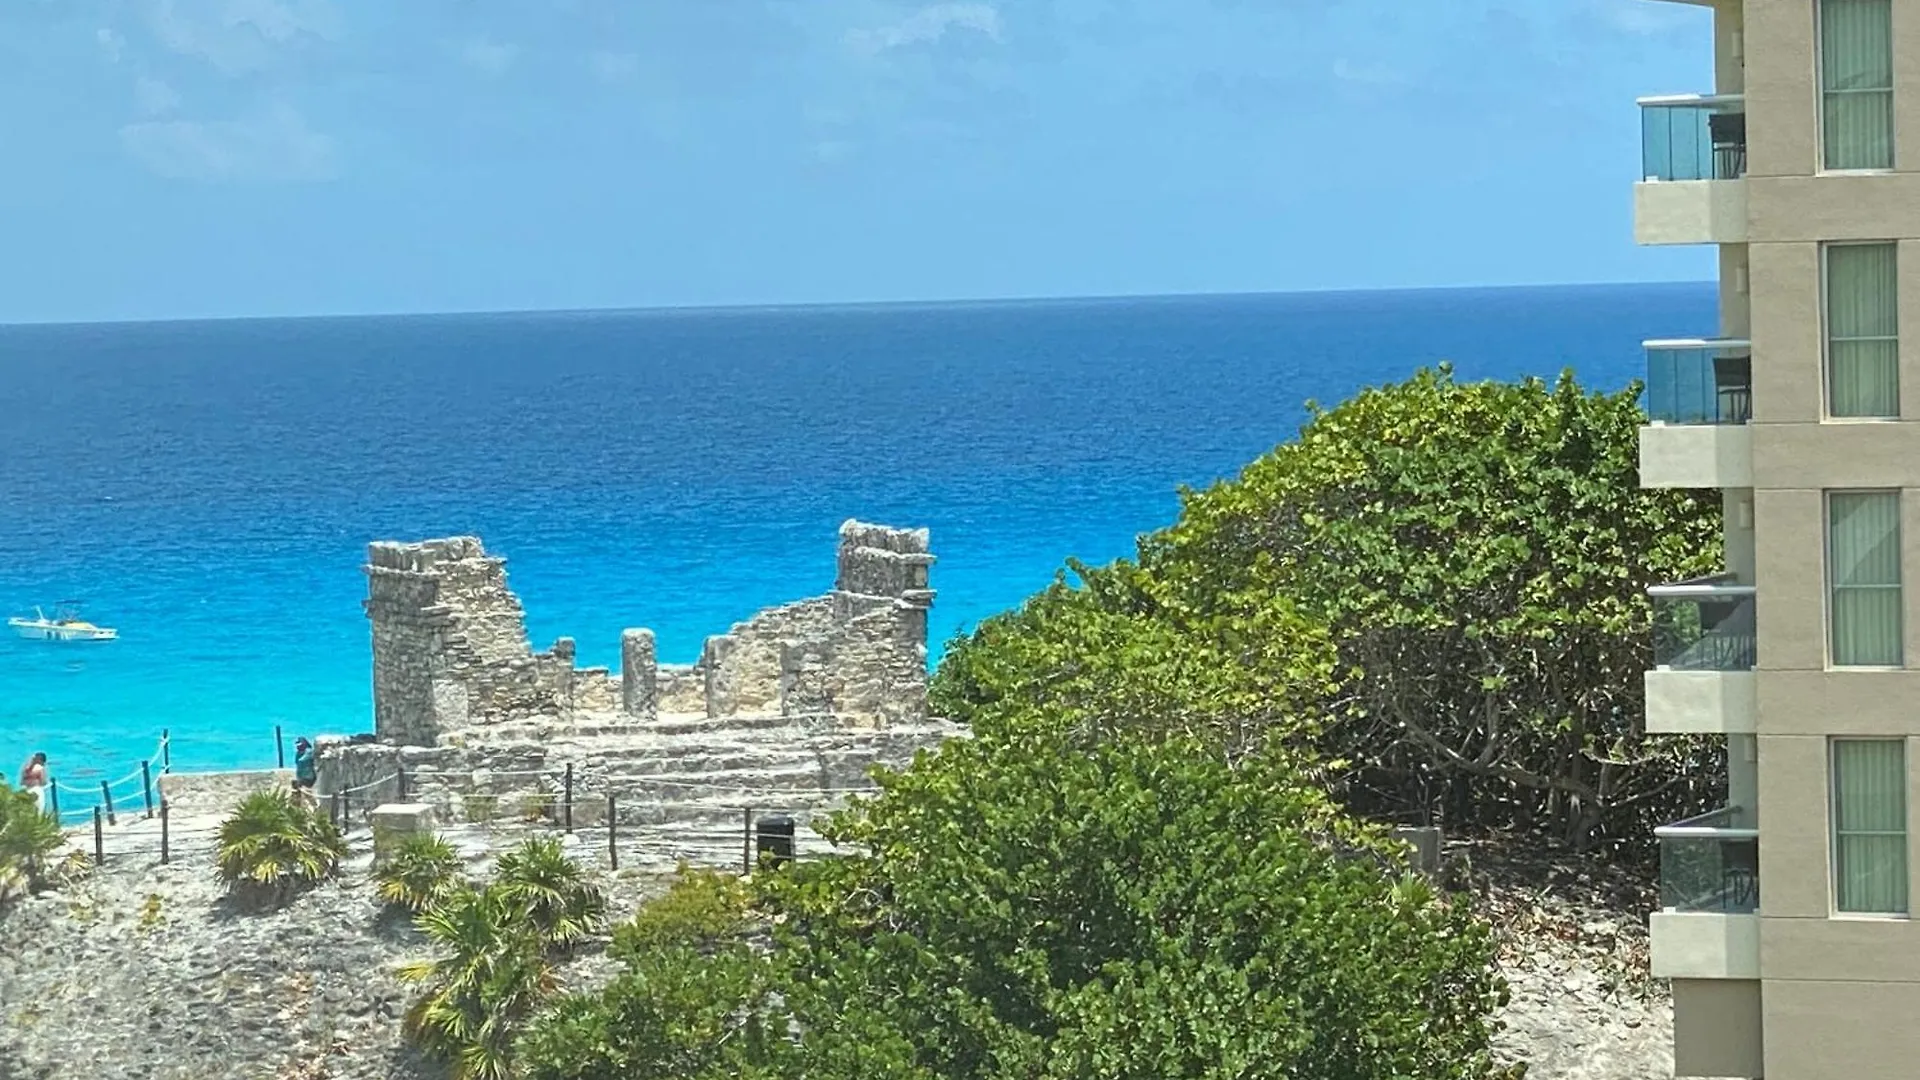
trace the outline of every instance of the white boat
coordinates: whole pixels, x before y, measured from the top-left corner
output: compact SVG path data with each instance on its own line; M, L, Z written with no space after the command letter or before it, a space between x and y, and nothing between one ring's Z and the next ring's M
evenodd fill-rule
M32 640L95 642L117 640L118 631L112 628L102 627L78 617L76 605L69 601L57 606L52 616L47 615L37 606L32 617L11 617L6 624L20 637Z

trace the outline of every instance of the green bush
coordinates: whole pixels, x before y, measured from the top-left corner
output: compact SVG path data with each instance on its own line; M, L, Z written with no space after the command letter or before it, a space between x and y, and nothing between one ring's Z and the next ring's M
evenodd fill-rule
M1722 569L1719 497L1638 487L1638 389L1591 394L1572 380L1458 383L1445 365L1313 413L1296 438L1206 491L1186 492L1179 521L1140 540L1138 560L1075 570L1078 586L1062 583L950 645L933 683L936 713L980 726L1035 713L1082 713L1130 731L1207 732L1235 747L1268 737L1316 746L1344 803L1360 813L1437 819L1456 829L1521 827L1582 846L1648 849L1653 826L1709 809L1725 788L1720 756L1711 740L1644 736L1643 674L1651 665L1652 617L1646 587Z
M491 888L536 930L544 944L566 949L593 932L599 925L607 905L604 893L589 880L586 870L567 856L559 840L534 837L500 856Z
M268 790L249 794L219 828L217 859L218 871L231 890L253 892L283 899L290 891L317 883L333 875L349 849L338 829L320 812L282 790Z
M454 1080L506 1080L513 1075L511 1050L523 1024L556 989L557 981L543 942L520 908L495 887L483 889L461 888L443 897L418 918L417 925L437 948L438 956L402 965L399 974L406 981L424 985L425 992L406 1014L404 1027L409 1039L450 1066Z
M715 879L690 876L615 935L626 972L600 993L568 998L539 1018L522 1042L520 1066L532 1080L721 1080L1129 1080L1165 1077L1286 1077L1290 1080L1485 1080L1511 1074L1490 1050L1505 987L1493 972L1494 938L1468 911L1393 868L1392 847L1374 830L1347 823L1289 753L1274 746L1230 758L1211 738L1159 735L1085 744L1072 720L1056 727L1003 725L925 756L827 829L858 855L806 863L755 880L745 901ZM748 936L763 924L771 938L762 950Z
M56 818L42 810L32 793L14 788L0 780L0 900L21 889L30 891L39 888L45 878L47 857L57 850L65 840Z
M651 951L683 947L705 950L741 938L748 930L753 891L738 874L682 865L667 892L644 905L634 917L614 928L609 953L617 959L635 957Z
M443 838L431 833L416 833L403 838L387 856L375 875L379 895L386 903L418 913L463 885L462 873L463 863L456 849Z

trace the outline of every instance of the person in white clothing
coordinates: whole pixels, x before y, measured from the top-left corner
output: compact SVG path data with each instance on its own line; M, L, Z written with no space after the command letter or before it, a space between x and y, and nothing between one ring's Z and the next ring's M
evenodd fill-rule
M36 805L44 812L46 808L46 791L48 782L47 757L46 752L36 752L22 769L20 777L20 789L35 795Z

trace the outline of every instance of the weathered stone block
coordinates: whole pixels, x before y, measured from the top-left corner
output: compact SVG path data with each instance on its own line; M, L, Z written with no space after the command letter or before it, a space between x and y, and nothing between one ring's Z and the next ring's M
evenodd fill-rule
M654 720L658 712L658 669L655 634L649 629L630 629L623 631L621 645L621 704L624 715L643 720Z
M424 803L391 803L378 806L371 811L370 819L376 867L383 865L397 847L409 837L433 831L434 808Z

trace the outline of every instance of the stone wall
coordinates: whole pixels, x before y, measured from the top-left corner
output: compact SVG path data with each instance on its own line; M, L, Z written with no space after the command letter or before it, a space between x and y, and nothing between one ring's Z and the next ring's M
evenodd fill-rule
M449 735L504 722L543 718L569 722L600 717L650 723L662 715L693 714L713 717L829 713L865 727L926 718L926 616L935 594L929 587L929 533L849 521L839 531L836 586L829 594L761 612L706 642L700 661L692 666L659 666L652 632L634 628L621 636L622 671L576 667L574 639L562 638L546 651L535 652L527 639L524 608L507 584L504 559L487 554L478 538L462 537L408 544L384 542L369 545L365 609L372 626L375 732L384 743L432 747Z

